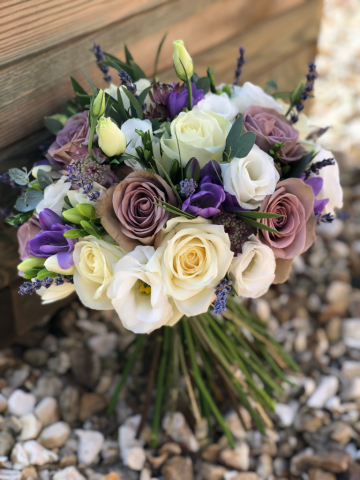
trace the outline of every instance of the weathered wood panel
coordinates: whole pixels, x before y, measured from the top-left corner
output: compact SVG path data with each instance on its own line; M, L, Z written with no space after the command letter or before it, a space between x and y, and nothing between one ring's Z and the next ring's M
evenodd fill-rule
M248 30L254 25L261 24L285 11L297 9L303 5L311 5L315 8L320 0L276 0L272 2L265 0L257 0L255 9L252 0L203 0L195 2L190 0L164 2L148 11L114 23L107 27L40 52L4 66L0 69L1 84L0 97L1 110L0 115L0 148L13 143L41 128L43 124L43 116L56 112L60 104L73 95L69 78L70 74L85 84L84 76L81 72L81 67L86 68L89 74L101 85L101 74L94 63L94 58L90 48L94 40L101 44L104 50L120 56L125 42L129 45L137 61L149 76L152 72L157 46L163 34L167 31L169 35L160 60L159 71L165 70L171 66L172 48L172 39L183 38L191 54L198 55ZM270 39L261 34L256 43L262 42L265 46ZM299 18L295 18L295 24L306 26ZM229 58L233 55L230 51L225 53ZM297 26L293 24L289 28Z

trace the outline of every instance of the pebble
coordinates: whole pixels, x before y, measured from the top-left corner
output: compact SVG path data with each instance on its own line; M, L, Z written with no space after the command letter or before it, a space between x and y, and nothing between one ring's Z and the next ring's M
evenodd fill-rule
M42 431L38 441L46 448L51 449L58 447L62 447L70 436L71 430L70 426L64 422L57 422L47 427Z
M200 447L198 442L191 430L186 422L184 415L180 412L176 412L172 415L168 413L164 416L162 424L164 430L167 431L170 437L177 442L185 445L189 451L193 452L197 452Z
M137 471L141 471L145 465L146 457L145 450L141 447L132 447L122 451L122 459L125 466L127 466L133 470Z
M360 361L355 361L347 360L343 362L342 367L342 372L345 377L349 379L352 379L356 377L360 377Z
M25 351L23 358L24 361L34 367L38 368L44 366L46 363L48 358L48 354L45 350L37 348L33 348Z
M46 427L56 422L60 419L57 400L53 397L44 397L38 404L35 408L35 414L45 428Z
M80 474L78 470L73 466L70 466L58 472L53 476L53 480L86 480L84 476Z
M3 456L8 456L15 442L13 437L9 432L5 431L1 431L0 434L0 457Z
M34 440L29 440L24 443L24 448L28 456L31 465L36 465L41 466L49 463L58 462L58 455L55 453L45 448L36 441Z
M10 396L8 400L8 409L9 413L14 415L18 417L21 417L30 413L34 410L34 407L36 402L36 398L33 394L25 392L21 390L15 390Z
M107 402L105 398L101 396L94 393L84 393L81 397L80 403L79 416L80 421L84 422L87 418L94 414L101 412L107 406Z
M0 414L4 412L7 408L8 404L8 402L5 396L1 394L0 395Z
M6 470L0 469L0 480L21 480L22 478L22 473L14 470Z
M348 299L351 292L351 284L340 281L333 281L328 288L326 294L326 298L331 304Z
M161 471L166 480L194 480L193 467L190 458L186 458L179 456L174 456L167 461L163 466Z
M343 445L345 445L349 443L353 436L355 436L355 433L351 426L345 423L345 422L337 421L339 422L335 422L332 426L332 432L330 438L331 438L335 441Z
M348 401L360 399L360 377L356 377L350 381L346 387L342 390L341 395L341 399L344 401Z
M26 479L27 480L34 479L38 479L38 474L36 470L33 466L28 466L24 468L21 473L22 473L22 480Z
M291 400L288 404L277 403L275 406L275 413L279 419L280 425L284 428L290 427L293 423L300 406L299 402L295 400Z
M78 383L83 387L91 389L95 388L100 378L101 372L101 367L99 358L97 354L84 347L72 349L70 355L71 363L72 367L72 371Z
M78 452L77 452L79 464L89 465L94 462L101 451L104 445L104 437L101 432L88 430L84 430L76 429L75 432L79 439Z
M320 381L316 388L315 392L311 395L306 404L311 408L323 408L327 400L328 400L336 394L339 386L339 381L337 377L333 376L323 376Z
M360 318L350 318L348 319L344 319L342 323L342 337L346 347L360 349Z
M20 443L16 443L16 444L12 450L11 455L11 461L13 465L13 468L17 470L21 470L26 467L29 466L29 462L27 454L22 444Z
M107 333L96 335L90 338L87 343L91 350L95 352L100 358L105 358L112 355L115 351L115 350L118 345L118 335L112 331L111 333Z
M58 397L61 393L63 389L63 384L60 378L52 374L47 374L47 375L40 377L38 381L36 386L37 394L40 398L48 397L49 396L54 397Z
M35 439L37 438L42 428L42 424L32 412L30 414L22 416L20 420L23 426L21 433L18 439L20 441L25 441Z
M229 468L241 470L245 471L249 469L250 461L250 452L249 445L244 442L237 442L234 449L228 448L222 450L219 455L219 461Z
M61 394L59 400L59 404L60 412L62 419L71 425L77 421L78 417L79 410L80 396L79 389L71 385L67 385Z
M258 460L258 463L257 470L256 470L260 480L267 480L268 478L272 473L273 469L271 456L267 454L261 454Z
M224 480L259 480L257 473L253 472L240 472L232 471L224 474Z
M224 467L205 462L202 462L200 470L200 474L202 479L205 480L221 480L225 477L224 476L228 471L229 470Z

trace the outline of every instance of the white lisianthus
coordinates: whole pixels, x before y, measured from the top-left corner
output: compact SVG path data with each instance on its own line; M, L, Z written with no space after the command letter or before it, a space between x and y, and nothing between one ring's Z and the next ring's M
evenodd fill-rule
M237 107L240 113L244 113L245 109L251 106L257 106L265 108L273 109L282 114L283 114L283 109L281 105L270 95L264 92L262 88L249 82L245 82L242 87L235 85L231 86L231 100L233 104Z
M209 92L205 96L205 98L199 102L197 104L194 108L203 111L207 112L211 112L228 120L229 122L234 123L237 115L239 112L238 108L232 103L229 97L225 92L219 95Z
M68 193L69 202L71 203L72 207L74 207L78 204L87 204L92 205L95 207L97 203L97 201L91 201L89 197L89 196L84 193L82 187L81 189L75 190L69 190ZM100 191L100 195L106 193L107 189L102 186L96 182L93 182L93 191Z
M188 220L183 217L177 217L169 220L163 231L164 236L161 244L149 262L149 269L156 271L158 261L160 264L162 277L165 284L166 293L171 296L179 312L176 320L175 314L170 323L174 324L182 315L191 316L206 312L214 298L215 288L224 277L229 267L234 254L230 249L230 242L228 234L226 234L222 225L214 225L208 220L199 217L193 220Z
M166 169L169 169L173 159L181 160L183 168L188 162L192 157L196 157L202 167L211 160L220 161L222 155L224 150L227 136L231 128L231 123L224 118L209 112L206 113L195 109L186 113L182 112L171 123L171 138L166 131L161 139L161 145L163 152L163 164Z
M333 214L335 208L341 209L343 206L343 192L340 181L339 168L338 164L331 151L321 149L312 160L311 164L328 159L334 158L335 164L324 167L319 170L319 175L317 175L323 179L323 186L316 198L318 200L329 199L329 200L324 209L324 214L330 213ZM309 178L318 176L311 173Z
M280 177L278 172L275 167L273 158L263 151L255 144L248 155L243 158L234 158L231 162L220 165L224 184L224 190L232 195L236 196L237 200L242 208L252 210L258 208L265 197L275 191L276 185Z
M75 269L74 265L73 265L67 269L64 269L60 267L58 262L57 255L58 254L56 254L49 257L44 261L44 266L48 271L56 273L63 275L73 275Z
M114 267L114 277L107 293L124 327L138 334L148 333L167 324L173 316L173 308L165 292L164 283L160 274L160 264L157 258L153 263L153 267L156 267L156 271L151 271L148 267L148 262L152 257L155 251L154 247L148 246L137 246L134 250L123 257Z
M121 97L124 105L125 110L129 111L130 107L130 103L129 99L125 93L124 92L125 86L116 86L115 84L111 83L110 83L109 87L105 89L105 92L117 101L117 93L118 87L120 90ZM149 87L152 83L147 79L145 77L134 82L136 84L137 90L136 92L138 95L142 93L142 91ZM147 102L147 96L145 102Z
M64 182L67 178L66 176L62 176L57 182L47 186L44 191L44 199L39 202L36 208L36 211L38 214L46 208L50 209L58 215L61 216L62 210L66 205L64 198L67 196L68 192L71 187L71 182Z
M99 118L96 127L96 132L98 136L98 140L99 146L107 157L117 156L121 154L125 151L126 145L126 138L124 134L118 126L114 123L110 117L105 117L103 116Z
M89 308L100 310L106 310L113 309L110 299L107 296L107 290L113 278L113 265L126 254L120 248L90 235L82 241L77 242L74 249L73 256L75 265L74 280L75 289L82 303Z
M152 123L148 120L142 120L137 118L133 118L126 121L122 124L121 131L125 134L126 138L126 145L125 154L131 155L135 157L139 158L135 148L139 147L139 146L143 148L142 138L135 130L146 132L150 132L153 148L154 156L156 161L160 162L161 158L160 153L160 142L158 138L153 135ZM125 164L137 171L145 169L134 159L125 160Z
M274 280L276 265L274 254L270 247L263 244L252 234L248 241L244 243L242 253L233 259L228 273L235 289L239 296L250 298L257 298L263 295L268 289Z
M60 300L72 294L75 290L75 286L72 284L66 282L62 285L52 285L48 288L42 287L38 290L36 292L41 298L43 305L52 303Z

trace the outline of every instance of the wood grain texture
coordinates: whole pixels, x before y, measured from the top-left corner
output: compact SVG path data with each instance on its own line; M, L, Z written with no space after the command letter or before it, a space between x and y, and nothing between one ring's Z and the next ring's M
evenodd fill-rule
M0 148L11 144L43 127L43 117L54 113L58 110L61 103L69 99L74 94L68 77L72 75L84 85L87 85L80 67L85 67L89 74L99 86L104 86L101 73L95 64L93 54L89 51L94 40L101 44L104 50L122 57L124 41L130 47L135 59L149 76L152 72L157 46L163 34L167 31L168 35L160 60L159 71L169 69L172 63L172 39L183 38L191 54L198 55L246 31L257 24L291 9L304 5L318 3L317 0L276 0L272 2L265 0L258 0L254 9L252 0L198 0L167 1L144 14L140 14L113 24L96 32L77 38L11 64L0 69L1 84L0 97L1 110L0 115ZM272 41L261 35L262 41ZM237 55L229 51L226 55Z

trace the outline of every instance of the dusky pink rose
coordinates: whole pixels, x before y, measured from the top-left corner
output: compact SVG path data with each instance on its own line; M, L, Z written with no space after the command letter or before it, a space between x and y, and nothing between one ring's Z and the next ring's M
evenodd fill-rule
M170 186L159 176L147 171L138 171L130 174L116 186L112 187L99 199L95 213L101 218L102 225L112 238L126 251L131 251L138 245L156 245L161 239L161 230L169 217L169 212L153 204L157 202L156 197L172 205L177 206L176 198Z
M77 147L81 146L87 148L90 130L88 116L88 110L74 115L67 120L62 130L57 134L55 142L49 147L48 154L55 160L68 165L72 159L66 152L77 152ZM95 134L94 138L96 141L97 137Z
M19 246L19 255L22 262L30 256L30 251L28 245L28 241L32 240L39 232L40 234L41 228L39 222L35 218L31 218L26 222L24 223L18 228L17 235Z
M261 223L277 230L280 234L271 233L265 230L258 230L260 241L271 248L273 251L277 262L276 274L274 283L281 283L287 280L290 270L293 258L307 250L312 244L315 238L315 232L316 218L313 211L315 198L311 186L305 184L301 179L295 178L290 178L279 183L274 193L265 198L260 208L260 211L282 215L282 217L260 219Z
M299 132L289 124L285 116L282 116L274 110L255 106L251 106L244 111L244 127L246 131L250 131L256 133L256 138L255 142L263 151L268 152L274 144L281 142L285 142L284 147L279 151L280 159L283 163L287 163L298 160L307 153L299 143Z

